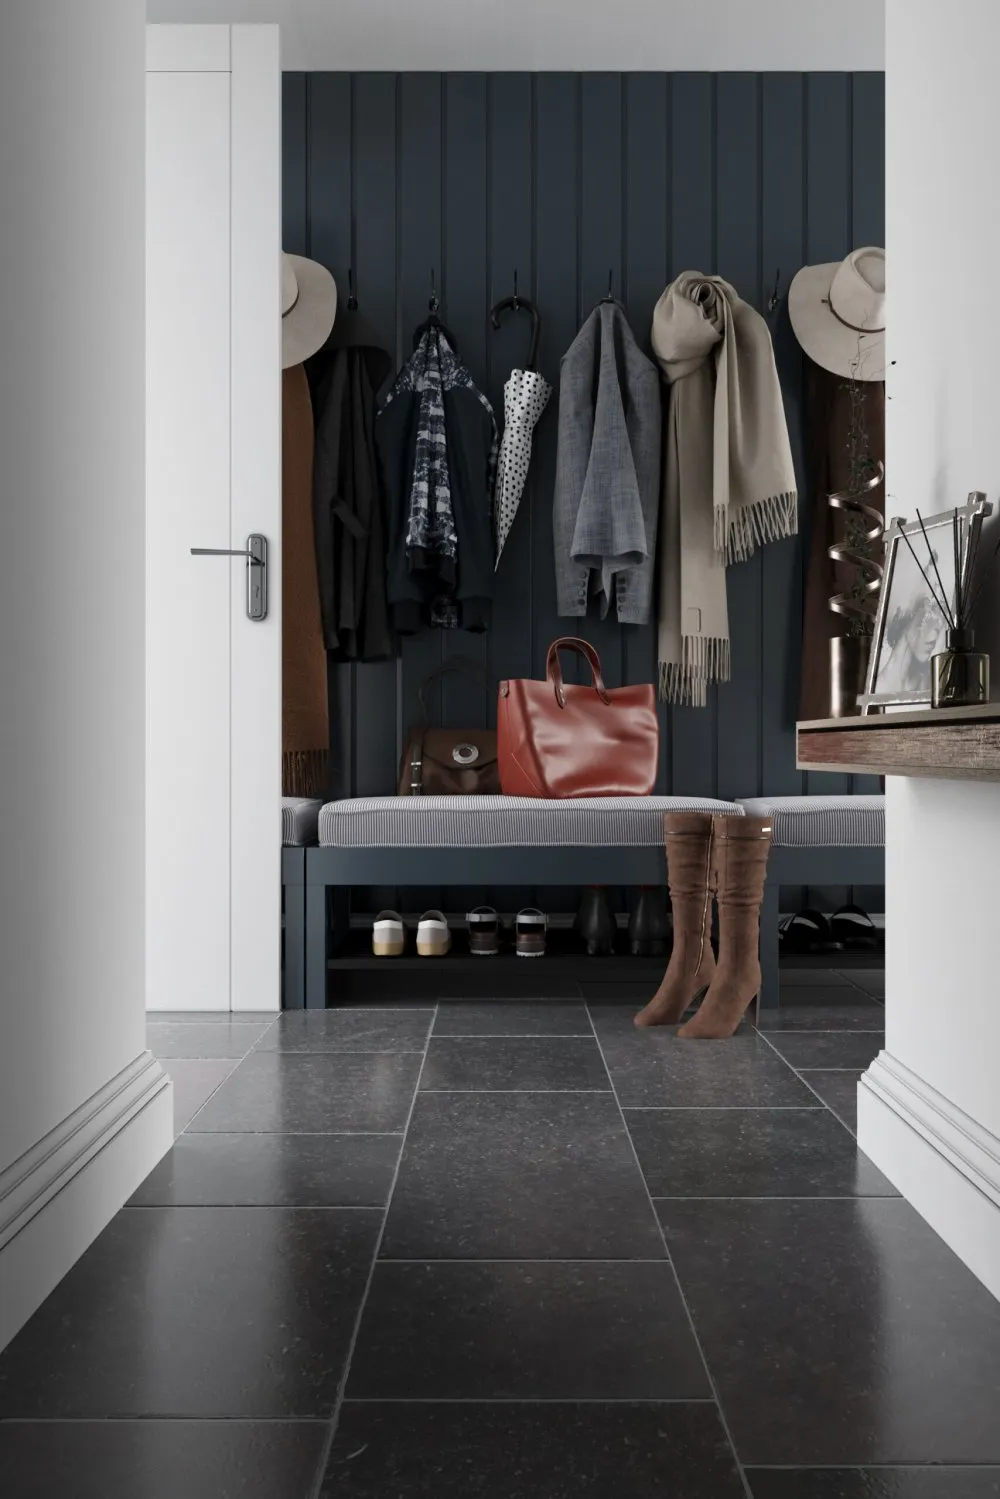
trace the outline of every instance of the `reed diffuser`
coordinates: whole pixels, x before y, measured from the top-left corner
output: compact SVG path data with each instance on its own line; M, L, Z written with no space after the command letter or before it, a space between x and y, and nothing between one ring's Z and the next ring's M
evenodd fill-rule
M963 534L966 511L955 509L952 520L955 586L953 604L949 598L919 510L917 516L933 572L933 579L918 557L908 536L903 537L947 626L946 649L933 657L931 663L931 708L964 707L984 704L990 699L990 656L974 649L975 640L972 622L975 611L1000 549L1000 541L977 580L982 515L972 517L967 545ZM986 496L973 492L969 502L984 501Z

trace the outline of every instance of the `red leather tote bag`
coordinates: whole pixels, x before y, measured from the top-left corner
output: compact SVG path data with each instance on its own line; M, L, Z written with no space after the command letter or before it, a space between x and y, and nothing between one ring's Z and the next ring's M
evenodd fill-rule
M543 798L562 798L651 794L658 766L659 730L653 685L649 684L608 690L602 679L600 657L588 642L575 638L559 638L548 649L545 681L518 679L500 682L498 709L498 754L502 791L509 795ZM559 649L572 649L586 658L592 671L592 684L583 686L564 683L559 660Z

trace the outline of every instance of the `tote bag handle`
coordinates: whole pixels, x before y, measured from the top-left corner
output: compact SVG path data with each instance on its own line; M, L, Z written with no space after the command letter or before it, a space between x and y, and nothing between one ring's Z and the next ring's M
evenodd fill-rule
M599 697L605 704L610 706L610 699L603 680L600 658L594 647L584 640L577 637L561 637L552 642L547 653L546 666L546 679L553 684L556 700L560 708L565 708L566 702L559 652L561 648L571 650L584 657L590 666L592 675L592 684Z

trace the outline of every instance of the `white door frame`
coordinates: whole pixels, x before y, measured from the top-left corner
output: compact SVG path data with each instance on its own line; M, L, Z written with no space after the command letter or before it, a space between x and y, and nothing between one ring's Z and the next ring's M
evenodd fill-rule
M230 306L218 309L230 330L229 536L193 535L183 538L184 546L243 548L250 532L262 532L268 540L268 619L254 624L246 618L245 564L238 558L195 559L193 565L218 571L218 588L230 587L229 806L219 822L228 829L229 981L226 993L191 996L169 992L153 973L149 975L150 1003L160 1009L206 1008L273 1011L280 1006L281 582L281 341L280 292L281 212L281 84L279 27L272 25L154 25L147 27L147 73L228 73L230 82ZM156 773L147 779L147 798L157 797ZM158 853L152 839L146 855L151 868ZM158 915L151 901L147 924L153 929Z

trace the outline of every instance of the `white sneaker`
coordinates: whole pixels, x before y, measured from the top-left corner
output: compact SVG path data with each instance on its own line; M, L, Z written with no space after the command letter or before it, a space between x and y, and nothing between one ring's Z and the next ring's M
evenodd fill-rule
M383 911L376 917L373 928L372 948L375 957L399 957L405 952L405 931L402 919L397 912Z
M439 911L428 911L420 918L417 934L417 950L420 957L442 957L448 954L451 948L451 936L446 917Z

